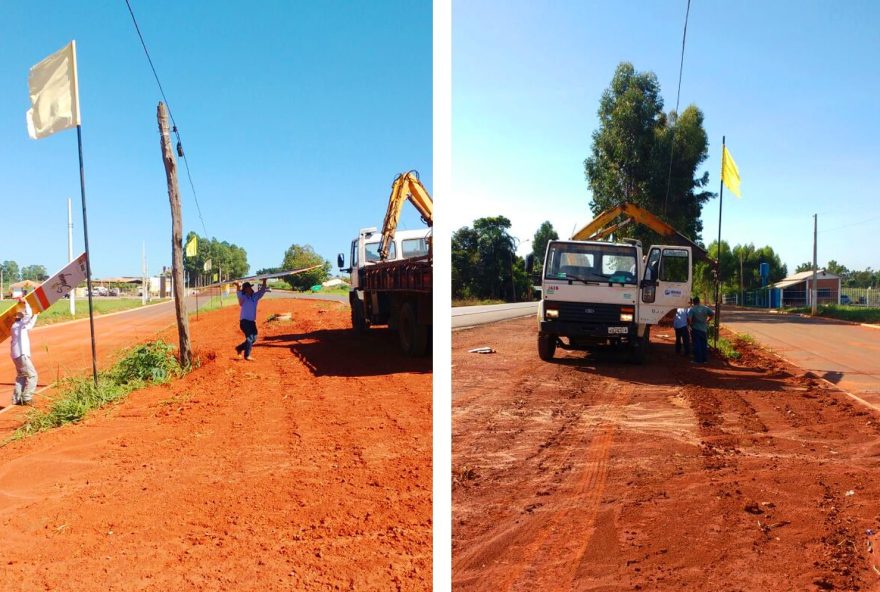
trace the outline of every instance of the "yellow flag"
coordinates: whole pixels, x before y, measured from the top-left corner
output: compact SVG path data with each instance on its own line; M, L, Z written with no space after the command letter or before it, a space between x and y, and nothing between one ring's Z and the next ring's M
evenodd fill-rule
M724 145L723 149L721 177L723 182L737 197L741 197L740 186L740 177L738 169L730 153Z
M185 257L197 257L198 243L197 236L193 236L193 238L186 244L185 251Z

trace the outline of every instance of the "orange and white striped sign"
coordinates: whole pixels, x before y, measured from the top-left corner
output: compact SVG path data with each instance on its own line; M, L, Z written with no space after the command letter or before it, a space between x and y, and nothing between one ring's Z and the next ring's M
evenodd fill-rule
M81 282L86 279L86 255L83 253L25 297L35 314L45 311L53 304L67 294ZM16 307L14 306L0 315L0 343L8 338L11 333L11 327L15 321Z

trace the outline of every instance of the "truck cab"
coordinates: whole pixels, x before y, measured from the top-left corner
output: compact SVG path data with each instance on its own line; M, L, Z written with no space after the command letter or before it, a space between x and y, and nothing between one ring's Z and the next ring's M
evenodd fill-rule
M350 248L350 267L344 269L344 254L338 254L338 265L340 270L351 274L351 287L353 292L363 285L358 272L365 267L377 264L381 261L379 250L381 235L375 227L360 229L357 239L352 240ZM411 230L401 230L396 232L389 246L389 253L386 261L394 261L429 255L430 228Z
M692 281L692 252L690 246L654 245L644 255L640 241L613 242L572 240L556 240L548 243L542 275L542 298L538 311L538 354L542 360L552 360L557 347L575 350L587 350L602 346L623 346L628 347L635 362L643 362L649 339L650 326L656 324L671 310L686 305L690 297Z
M380 311L390 310L388 306L378 300L388 298L387 294L375 292L371 295L378 301L372 303L367 307L364 298L364 270L375 265L427 256L430 252L431 228L397 231L390 242L387 259L382 260L379 251L381 235L375 227L360 229L357 239L352 240L350 247L350 266L345 268L345 256L340 252L337 262L340 270L351 275L351 289L349 293L353 328L360 331L365 330L372 324L386 324L389 320ZM365 311L369 309L378 313L370 314Z

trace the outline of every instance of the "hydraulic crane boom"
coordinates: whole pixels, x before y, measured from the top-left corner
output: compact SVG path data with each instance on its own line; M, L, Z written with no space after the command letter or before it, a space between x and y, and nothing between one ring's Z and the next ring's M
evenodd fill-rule
M632 203L624 203L601 213L572 236L572 240L597 240L605 237L630 223L635 222L643 225L653 230L665 238L672 239L675 243L692 247L694 254L707 259L708 255L704 249L676 230L667 223L648 211ZM620 216L626 217L622 222L608 225Z
M381 260L385 260L398 225L400 215L404 204L408 199L418 211L427 226L432 227L433 221L433 202L428 192L420 181L417 171L412 170L397 176L393 182L387 210L383 224L379 250Z

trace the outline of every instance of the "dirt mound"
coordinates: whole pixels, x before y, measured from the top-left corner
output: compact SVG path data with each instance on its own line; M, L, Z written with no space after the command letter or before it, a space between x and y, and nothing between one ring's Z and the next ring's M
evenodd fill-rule
M191 324L195 347L203 366L173 384L136 392L121 404L97 413L80 425L67 427L0 448L0 543L3 549L2 588L15 581L16 590L429 590L431 586L431 361L402 358L392 334L378 330L357 338L348 329L348 308L337 303L296 300L264 300L260 306L259 338L252 363L236 360L232 346L241 340L235 308L204 314ZM293 321L263 322L270 314L293 311Z

